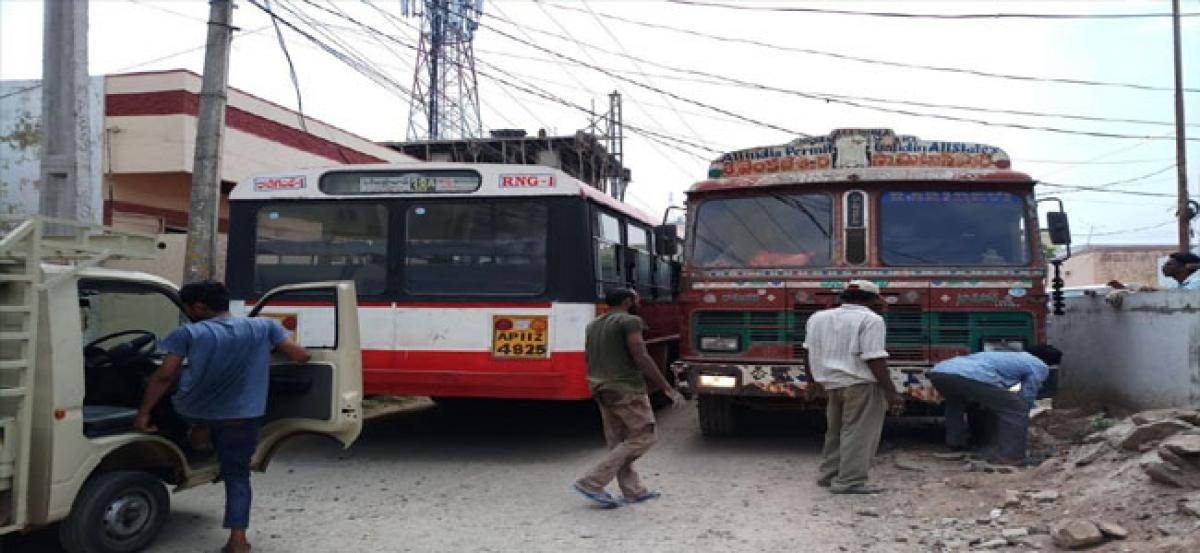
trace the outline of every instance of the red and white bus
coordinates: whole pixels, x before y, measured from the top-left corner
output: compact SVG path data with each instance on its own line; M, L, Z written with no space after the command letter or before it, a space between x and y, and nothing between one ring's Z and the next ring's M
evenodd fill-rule
M261 294L284 283L352 279L358 286L365 394L572 400L589 398L584 357L584 327L599 311L604 289L629 286L642 293L650 350L665 371L678 352L678 316L674 294L678 265L672 257L678 239L648 215L556 169L539 166L424 162L386 165L349 165L258 176L243 181L232 191L226 280L235 301L233 310L248 309ZM305 345L327 334L321 329L333 324L333 310L319 298L298 297L267 313L280 319Z

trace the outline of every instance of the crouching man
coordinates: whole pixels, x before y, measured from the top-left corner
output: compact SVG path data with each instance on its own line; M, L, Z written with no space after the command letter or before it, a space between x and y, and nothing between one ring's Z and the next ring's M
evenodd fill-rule
M1041 387L1050 374L1048 366L1060 363L1062 352L1049 345L1029 346L1025 352L983 352L949 359L934 366L928 375L931 382L945 400L945 425L947 446L957 449L967 448L969 438L965 416L967 405L975 404L996 423L993 451L989 452L989 461L1002 464L1025 465L1030 411Z

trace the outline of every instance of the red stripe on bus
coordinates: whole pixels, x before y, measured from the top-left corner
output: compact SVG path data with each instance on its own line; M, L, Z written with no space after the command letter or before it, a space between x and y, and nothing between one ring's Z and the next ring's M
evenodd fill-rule
M553 304L547 303L484 302L445 302L435 303L431 302L407 303L380 301L366 301L360 300L358 303L359 307L390 307L394 306L398 308L526 308L550 308ZM332 302L293 300L286 301L271 301L269 306L276 307L332 307ZM247 308L256 305L256 301L246 300Z
M362 359L364 388L366 394L509 398L514 399L553 399L568 400L586 399L591 396L586 379L586 365L583 352L556 352L546 359L496 359L488 352L464 352L364 350Z

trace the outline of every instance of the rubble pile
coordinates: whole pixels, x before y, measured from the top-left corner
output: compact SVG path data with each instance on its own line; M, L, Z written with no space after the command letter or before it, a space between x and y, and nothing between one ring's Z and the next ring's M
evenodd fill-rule
M1142 412L1119 420L1084 412L1050 409L1036 414L1031 429L1031 452L1044 454L1047 459L1035 468L1014 471L955 454L925 454L924 474L941 480L927 480L915 491L918 508L906 511L923 523L912 529L915 545L937 551L1015 550L1082 550L1178 553L1200 551L1200 410L1166 409Z

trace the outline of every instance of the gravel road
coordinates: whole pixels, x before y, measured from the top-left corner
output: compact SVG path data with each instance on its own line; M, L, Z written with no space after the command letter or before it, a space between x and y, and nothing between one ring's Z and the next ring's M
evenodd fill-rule
M346 452L320 438L297 440L283 449L267 473L254 476L255 501L250 534L255 552L433 551L656 551L916 551L916 544L893 541L907 529L905 517L889 509L898 491L879 497L832 496L812 482L820 448L820 429L795 419L766 418L756 433L735 439L710 441L699 436L694 405L659 411L660 442L638 465L646 484L665 493L659 500L612 510L595 509L568 489L571 483L604 449L597 416L588 405L506 403L469 409L440 409L395 413L369 420L356 444ZM174 494L171 519L151 552L162 553L217 552L226 535L220 527L223 492L218 484ZM12 545L19 551L54 551L52 532L43 532ZM911 431L899 439L912 441Z

